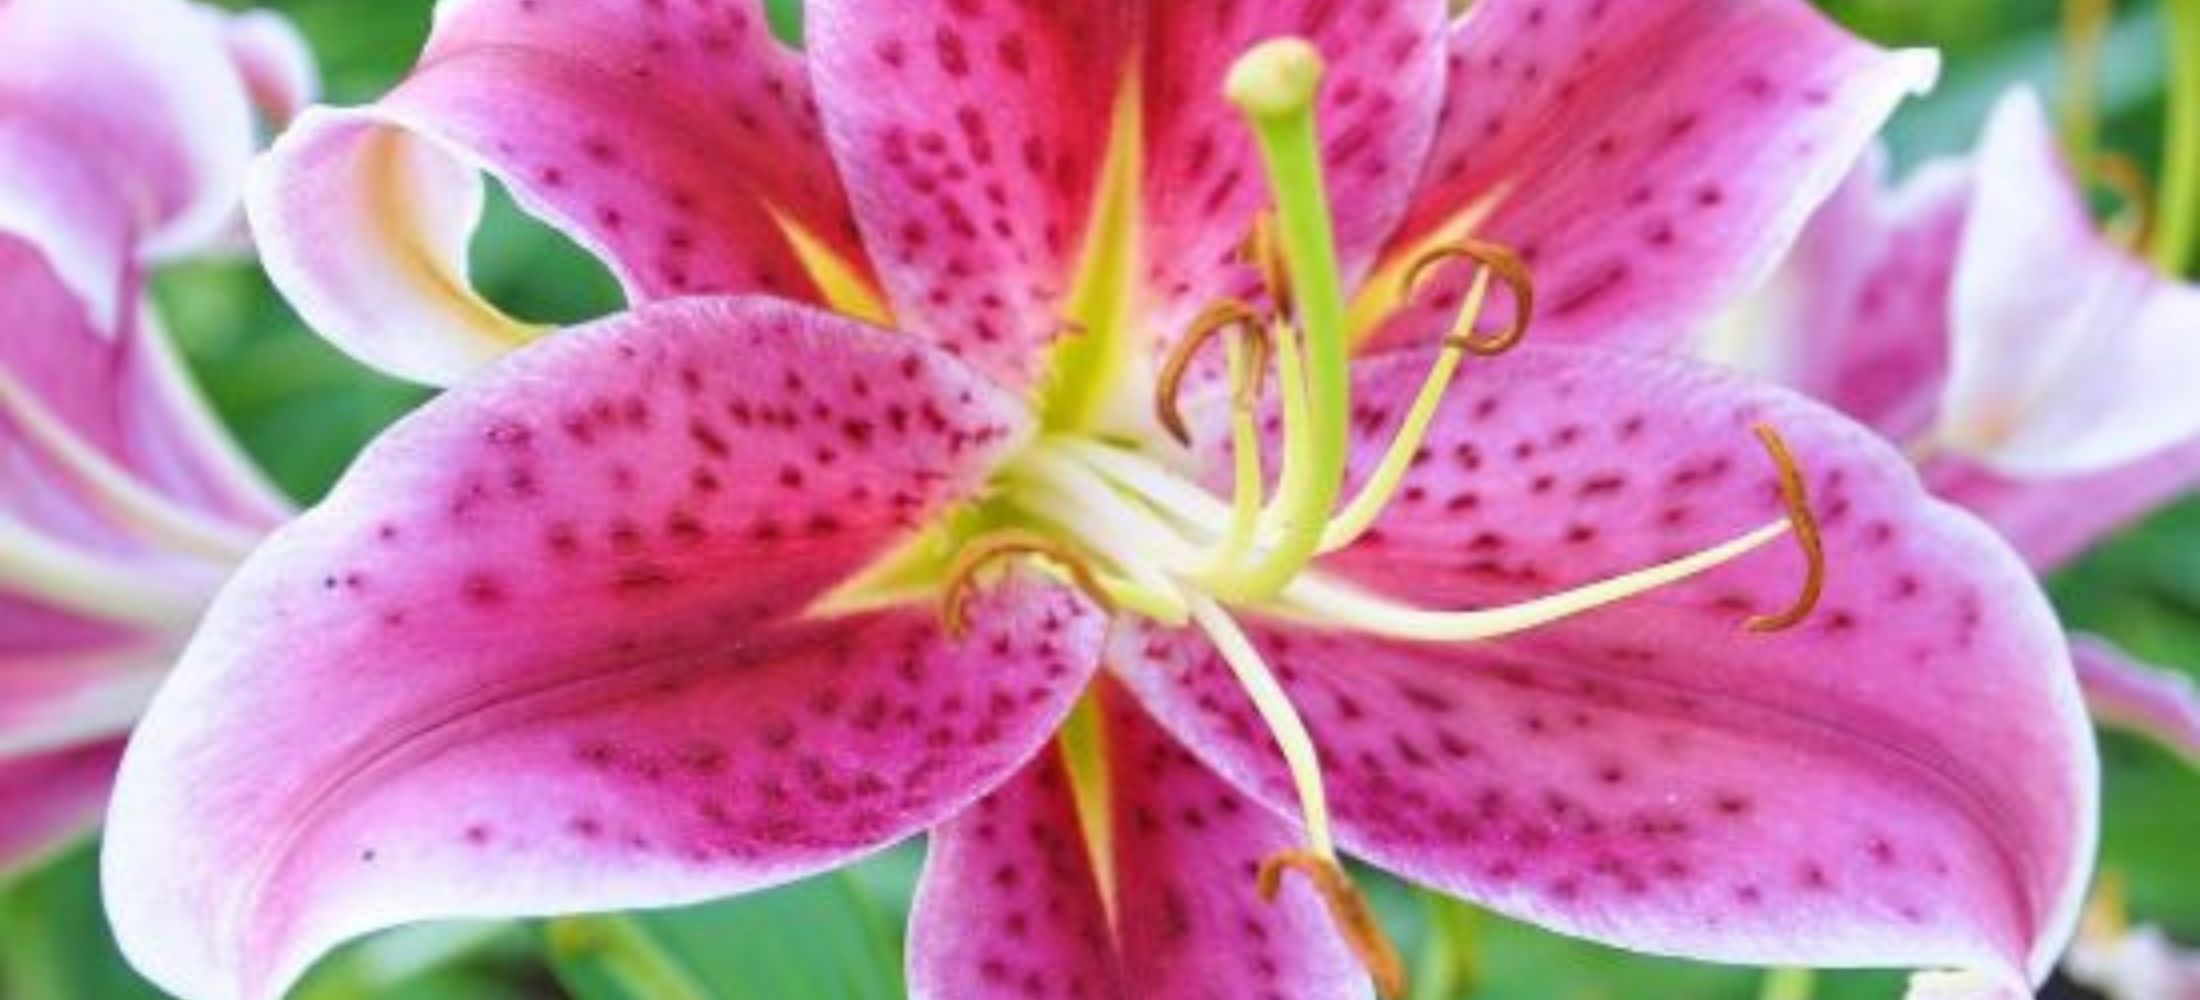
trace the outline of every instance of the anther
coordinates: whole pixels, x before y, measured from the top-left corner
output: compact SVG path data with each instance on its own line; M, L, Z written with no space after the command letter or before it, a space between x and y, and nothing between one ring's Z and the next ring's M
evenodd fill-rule
M2112 152L2102 152L2095 157L2093 175L2096 182L2115 196L2120 203L2120 209L2114 217L2114 237L2127 247L2143 247L2152 234L2154 202L2153 193L2145 173L2128 157Z
M1118 610L1117 603L1092 566L1078 553L1059 541L1031 531L1010 529L986 535L971 542L959 551L947 571L940 606L941 619L949 637L960 639L968 630L968 603L976 585L976 577L981 570L998 561L1023 556L1042 557L1061 567L1080 590L1111 614Z
M1405 274L1401 289L1402 298L1413 299L1429 270L1456 260L1471 260L1508 287L1514 302L1514 317L1512 323L1494 335L1478 337L1475 327L1479 309L1466 310L1447 336L1446 345L1459 348L1480 356L1494 356L1510 350L1524 338L1532 318L1535 296L1532 278L1525 262L1509 248L1485 241L1463 240L1434 248L1416 260Z
M1811 506L1803 471L1781 435L1769 423L1758 423L1752 428L1778 470L1779 487L1791 530L1806 559L1806 575L1800 592L1792 604L1783 612L1753 616L1744 626L1752 632L1772 632L1786 630L1799 624L1814 610L1822 595L1826 577L1825 556L1821 532Z
M1258 215L1240 250L1241 259L1259 272L1266 293L1278 319L1288 321L1291 317L1292 299L1289 275L1278 241L1274 212L1264 211Z
M1264 900L1273 903L1286 872L1299 871L1321 898L1330 917L1344 941L1370 975L1380 996L1393 1000L1406 996L1407 974L1399 952L1380 927L1371 907L1334 858L1297 848L1271 856L1262 863L1257 876L1257 889Z
M1199 352L1214 338L1235 329L1250 342L1259 342L1246 369L1252 373L1238 389L1241 398L1258 398L1260 382L1259 371L1265 363L1266 329L1257 310L1244 302L1232 299L1215 303L1202 311L1166 358L1157 378L1155 404L1156 417L1164 429L1181 444L1190 445L1192 436L1179 408L1182 384Z

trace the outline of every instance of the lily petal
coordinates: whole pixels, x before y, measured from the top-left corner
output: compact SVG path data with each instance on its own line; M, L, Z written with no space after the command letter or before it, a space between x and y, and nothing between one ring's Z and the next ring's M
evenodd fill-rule
M149 701L175 651L119 643L112 648L38 655L0 654L0 762L49 753L104 739L117 739L126 734Z
M2174 670L2142 663L2115 645L2099 637L2081 634L2071 637L2072 658L2092 712L2098 720L2148 736L2193 763L2200 764L2200 691L2190 676Z
M1713 309L1762 280L1802 229L1810 213L1836 188L1898 101L1933 84L1938 62L1929 52L1878 50L1846 34L1804 3L1787 0L1657 0L1625 4L1600 0L1495 0L1475 5L1452 32L1450 98L1413 207L1394 246L1401 252L1467 234L1518 248L1535 272L1541 295L1535 335L1540 342L1613 341L1629 348L1663 349L1692 334ZM1432 344L1451 320L1465 278L1456 278L1378 334L1378 345Z
M993 997L1038 996L1082 997L1088 1000L1126 1000L1128 993L1098 881L1072 796L1069 775L1058 747L1048 746L1012 779L933 832L925 869L910 916L908 947L910 996L916 1000L985 1000Z
M2200 409L2191 405L2188 373L2200 367L2200 290L2160 278L2147 263L2110 245L2094 225L2075 180L2059 157L2051 129L2035 95L2021 90L2005 98L1993 114L1980 149L1976 198L1955 282L1953 359L1937 438L1939 443L2005 474L2029 477L2068 476L2102 471L2200 436Z
M231 528L254 532L287 516L288 505L239 452L200 397L165 336L157 329L133 277L128 308L113 331L97 328L40 247L0 236L0 325L25 334L0 340L0 452L13 482L0 492L0 513L33 521L81 539L113 534L113 527L91 518L99 493L115 485L83 481L80 463L57 454L56 446L64 437L165 503Z
M1068 304L1099 192L1121 88L1126 86L1136 13L1132 0L1007 0L983 5L955 0L819 0L805 8L809 59L828 136L896 318L908 329L967 359L1006 384L1029 385L1041 373L1046 350L1066 329Z
M1348 288L1357 284L1405 212L1415 177L1430 147L1445 89L1445 40L1450 19L1444 0L1357 4L1344 0L1288 0L1273 3L1210 5L1162 2L1149 4L1142 67L1145 164L1142 195L1147 292L1155 299L1148 319L1164 349L1180 335L1193 312L1252 275L1238 256L1256 213L1271 204L1265 177L1240 111L1221 98L1224 78L1236 59L1260 41L1286 36L1305 38L1321 50L1326 66L1320 111L1328 193L1337 207L1337 248Z
M116 765L124 752L121 739L31 757L0 761L0 799L9 805L0 815L0 874L23 869L94 828L112 785Z
M1928 164L1897 187L1888 182L1888 159L1883 149L1874 151L1813 218L1788 259L1761 291L1705 339L1703 355L1763 375L1837 408L1895 442L1914 441L1931 428L1948 370L1950 307L1958 251L1969 214L1973 184L1968 166L1950 160Z
M2059 627L2026 568L1983 524L1925 494L1903 460L1864 429L1786 392L1675 361L1586 349L1526 348L1489 367L1447 404L1398 501L1366 539L1323 565L1351 582L1424 607L1488 607L1613 575L1732 537L1779 516L1778 491L1747 430L1757 420L1777 426L1806 468L1825 532L1829 578L1820 610L1788 633L1744 633L1744 616L1783 607L1804 574L1799 554L1777 545L1685 583L1505 639L1470 645L1418 644L1275 620L1253 622L1258 642L1304 715L1325 761L1341 844L1378 864L1533 922L1641 950L1755 964L1963 966L2017 984L2042 977L2072 931L2095 837L2096 757ZM1239 786L1282 808L1294 801L1278 755L1225 669L1197 636L1152 630L1111 647L1111 666L1175 735ZM1368 401L1363 442L1405 410L1425 372L1426 354L1364 363L1354 398ZM1354 447L1362 474L1379 449Z
M236 13L209 11L209 16L217 18L230 56L263 120L274 129L282 128L319 97L320 82L319 71L310 46L289 19L268 10L252 10Z
M2038 570L2057 567L2145 513L2177 498L2200 484L2200 441L2195 441L2102 472L2041 478L2010 476L1961 457L1944 457L1928 462L1921 471L1936 495L1970 509L1991 523Z
M372 445L327 501L280 532L237 573L138 729L115 797L104 864L110 917L133 964L173 992L198 998L273 996L334 942L409 920L674 904L770 885L846 861L940 820L1006 778L1050 736L1094 667L1103 623L1097 610L1068 589L1014 581L981 596L967 642L946 638L932 608L915 604L828 619L806 614L813 601L908 538L915 524L966 494L1027 426L1020 404L951 359L908 339L771 300L682 300L565 333L432 403Z
M695 294L757 292L811 302L821 297L791 234L797 231L842 255L854 255L854 233L819 137L799 62L770 36L759 10L736 4L629 5L598 2L540 5L510 0L477 0L443 7L423 62L398 88L371 107L308 112L255 170L247 203L270 275L310 324L350 354L389 373L432 384L450 384L538 332L480 298L466 274L467 244L481 211L482 170L494 175L521 205L605 260L634 302Z
M254 148L251 116L243 89L225 56L220 36L194 5L176 0L21 0L0 8L0 125L0 229L43 249L67 285L87 304L95 328L109 330L133 300L126 277L141 257L159 258L189 251L216 238L232 218L240 175Z
M1039 995L1185 1000L1222 995L1319 1000L1371 996L1367 976L1341 943L1319 900L1306 885L1288 880L1273 903L1261 900L1254 875L1266 859L1301 843L1290 823L1235 792L1151 720L1126 691L1104 679L1097 690L1106 789L1104 839L1097 847L1086 840L1061 754L1050 750L977 807L937 830L911 927L912 995L922 998L1005 998ZM1103 871L1095 869L1095 849L1107 855Z

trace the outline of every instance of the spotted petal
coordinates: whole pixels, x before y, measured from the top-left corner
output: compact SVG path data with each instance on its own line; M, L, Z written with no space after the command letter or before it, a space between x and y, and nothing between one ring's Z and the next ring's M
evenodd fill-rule
M1020 405L958 364L909 340L769 300L693 300L647 309L566 334L429 405L374 444L326 502L274 537L227 588L136 734L115 798L105 861L109 912L132 962L166 988L191 997L272 997L333 942L407 920L667 905L769 885L840 863L936 822L1008 777L1052 732L1095 665L1101 618L1083 599L1050 585L1012 580L980 596L967 640L947 639L929 605L906 605L821 620L805 609L978 482L992 461L1026 433Z
M1029 765L1019 778L937 832L911 928L912 992L919 998L1067 997L1184 1000L1224 996L1319 1000L1371 996L1365 975L1338 939L1318 899L1302 884L1288 883L1273 904L1260 900L1254 876L1264 859L1300 844L1291 825L1229 787L1157 726L1119 686L1102 682L1095 721L1104 742L1105 824L1105 861L1097 872L1062 758L1051 750ZM1113 910L1101 906L1102 885L1108 886Z
M86 303L95 329L110 330L135 301L130 275L141 258L174 255L203 245L224 230L234 212L238 180L253 149L250 107L213 24L192 4L178 0L17 0L0 9L0 133L0 230L41 247L64 282Z
M1972 179L1968 166L1946 161L1925 166L1897 187L1889 184L1887 158L1882 149L1867 158L1812 220L1786 261L1762 290L1705 336L1703 355L1764 375L1835 407L1898 443L1914 441L1928 430L1937 414L1949 364L1950 304L1959 249L1971 207Z
M483 169L496 176L521 204L606 260L633 301L722 292L761 292L811 301L821 296L794 243L798 231L825 253L857 260L852 227L824 152L799 61L776 41L753 4L727 2L631 5L600 0L545 5L521 0L474 0L443 6L422 63L395 91L368 108L310 111L258 167L248 205L270 274L311 325L361 360L403 377L444 385L506 352L535 331L477 296L466 274L467 242L481 209Z
M1449 104L1396 250L1467 233L1516 247L1532 266L1542 293L1536 336L1540 342L1618 340L1631 347L1662 349L1693 333L1710 312L1762 279L1802 228L1810 212L1837 186L1899 99L1932 83L1937 65L1930 53L1881 51L1852 38L1797 0L1651 0L1493 0L1475 5L1452 32ZM1431 290L1426 305L1396 319L1378 337L1377 344L1431 344L1451 318L1458 287ZM1373 294L1391 297L1397 289L1378 285Z
M1939 442L2004 474L2037 477L2101 472L2200 436L2200 407L2191 406L2188 372L2200 369L2200 290L2161 279L2147 263L2108 244L2094 225L2079 188L2056 152L2055 139L2036 97L2020 90L1998 105L1982 143L1973 217L1964 237L1954 295L1952 362L1938 435Z
M1259 619L1256 640L1306 716L1331 782L1340 842L1378 864L1533 922L1633 948L1749 964L1958 966L2016 984L2041 978L2070 932L2094 839L2095 755L2058 627L2025 566L1980 523L1926 496L1902 459L1861 428L1781 391L1674 363L1595 350L1526 350L1477 370L1446 405L1401 497L1370 536L1323 567L1363 587L1426 607L1487 608L1598 579L1729 538L1780 516L1772 472L1748 433L1754 420L1778 426L1803 462L1825 527L1829 578L1820 610L1789 633L1744 633L1743 616L1788 603L1804 571L1793 546L1777 545L1692 581L1502 640L1456 645L1414 643ZM1281 808L1293 802L1276 750L1214 654L1196 637L1152 629L1110 650L1119 674L1175 735L1237 784ZM1361 443L1403 410L1428 359L1403 355L1364 364L1356 391L1368 403Z
M960 355L1007 383L1024 385L1038 377L1047 348L1065 328L1072 290L1101 185L1119 94L1126 78L1137 11L1129 0L822 0L806 6L810 64L831 145L895 314L907 328Z

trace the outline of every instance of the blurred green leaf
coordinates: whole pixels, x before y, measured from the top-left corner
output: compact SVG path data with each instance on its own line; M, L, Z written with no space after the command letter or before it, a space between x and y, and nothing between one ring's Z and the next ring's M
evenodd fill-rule
M781 1000L792 997L828 996L848 1000L895 1000L903 995L898 920L888 920L849 874L835 873L728 902L678 910L564 918L545 927L550 962L561 982L582 1000Z

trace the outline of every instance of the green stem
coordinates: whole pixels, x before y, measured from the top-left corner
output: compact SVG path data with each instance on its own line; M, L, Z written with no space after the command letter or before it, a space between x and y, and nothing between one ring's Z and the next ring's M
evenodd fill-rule
M2112 0L2064 0L2064 39L2063 128L2066 151L2083 175L2091 176L2098 149L2099 119L2099 61L2112 13Z
M1759 1000L1810 1000L1814 996L1816 979L1814 971L1806 968L1775 968L1766 973Z
M2200 0L2164 0L2169 29L2171 75L2158 229L2153 246L2153 259L2165 273L2180 276L2191 273L2200 244Z
M584 959L613 981L625 995L663 1000L711 1000L711 993L700 984L631 918L613 913L550 920L545 931L551 951Z

